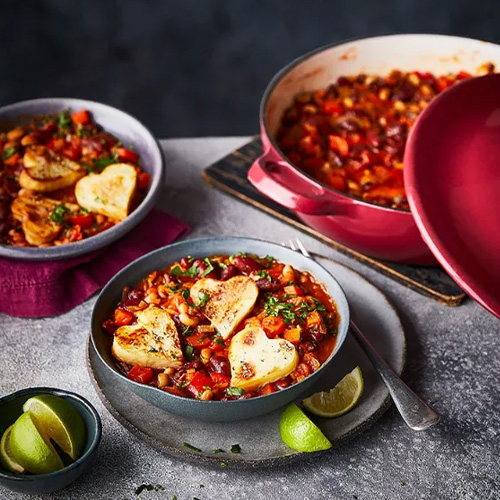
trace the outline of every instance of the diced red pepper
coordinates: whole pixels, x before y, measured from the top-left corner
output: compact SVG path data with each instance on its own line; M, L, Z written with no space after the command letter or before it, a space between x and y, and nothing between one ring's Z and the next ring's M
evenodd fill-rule
M58 151L62 149L66 143L65 143L64 139L60 138L53 138L47 143L46 147L49 149L53 150Z
M192 335L186 336L186 340L189 344L190 345L195 348L201 348L206 347L211 344L212 341L210 337L207 333L203 332L199 332Z
M439 91L443 91L450 87L452 85L452 81L451 81L447 78L444 76L440 76L436 81L436 86Z
M147 367L143 367L139 364L135 364L129 372L127 377L132 380L144 384L148 384L153 380L154 374L152 369Z
M91 227L93 223L93 216L90 214L87 215L83 214L77 214L79 215L70 216L69 219L72 225L78 225L80 226L82 230L87 229Z
M62 154L68 158L73 159L71 160L76 160L80 159L81 155L81 150L82 149L71 146L67 147L62 150Z
M86 110L82 110L72 114L71 117L72 122L77 125L84 125L90 122L90 115L88 111Z
M114 315L114 321L116 325L121 326L129 325L131 322L133 318L133 314L128 311L127 311L120 309L116 309Z
M282 318L275 316L266 316L262 321L262 327L266 333L268 337L272 338L277 336L281 334L285 329L286 325Z
M227 376L221 373L215 372L213 372L209 374L214 383L220 386L223 386L228 387L230 384L230 378Z
M214 381L208 376L201 372L196 372L187 388L187 390L193 394L196 397L202 394L207 388L210 389L214 386Z
M129 161L133 163L137 162L139 158L138 154L128 149L122 147L118 147L117 149L116 147L116 152L119 158L119 159Z
M266 395L276 392L276 389L273 384L267 384L261 388L257 393L259 396Z
M137 181L137 185L139 189L147 189L149 185L151 177L150 173L144 172L140 172L138 176Z
M8 158L3 160L3 161L5 165L14 166L21 160L21 155L20 157L19 153L14 153L13 155Z
M347 156L349 153L349 146L346 140L341 137L336 135L330 134L328 137L329 144L329 148L334 151L338 152L341 156Z
M342 107L337 100L333 99L326 99L322 104L322 109L324 113L330 114L337 113L341 113L343 109L342 108Z
M226 346L222 338L223 337L219 337L215 340L212 340L209 347L215 352L219 352L227 348L226 347Z

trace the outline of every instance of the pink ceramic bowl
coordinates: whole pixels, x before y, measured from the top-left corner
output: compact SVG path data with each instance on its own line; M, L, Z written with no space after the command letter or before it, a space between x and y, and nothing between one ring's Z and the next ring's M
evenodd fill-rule
M264 153L252 166L248 175L250 182L262 193L296 213L298 217L311 227L334 240L359 252L377 258L407 263L429 265L436 264L436 260L421 236L411 212L379 206L335 190L314 179L289 163L277 145L275 138L282 115L297 93L326 87L340 76L359 73L383 75L388 74L392 69L428 71L438 74L463 70L475 73L482 63L491 62L500 68L500 46L476 40L449 36L417 34L413 35L395 35L363 39L322 48L295 60L276 75L268 86L261 102L260 123Z

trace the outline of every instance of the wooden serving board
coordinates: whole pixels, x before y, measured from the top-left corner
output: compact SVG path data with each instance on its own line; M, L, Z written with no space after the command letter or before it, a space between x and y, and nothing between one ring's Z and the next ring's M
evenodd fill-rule
M450 306L456 306L460 304L466 295L441 267L423 266L416 266L379 260L359 253L327 237L304 224L294 213L271 200L257 191L247 180L247 174L248 170L257 157L262 154L262 147L260 139L257 135L248 143L205 169L202 174L205 181L209 184L297 228L329 245L336 250L348 255L410 288L435 300Z

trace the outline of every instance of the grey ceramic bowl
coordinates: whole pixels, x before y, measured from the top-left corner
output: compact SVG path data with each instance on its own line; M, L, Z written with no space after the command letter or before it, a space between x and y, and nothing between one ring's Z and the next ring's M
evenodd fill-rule
M83 452L81 457L71 464L63 469L49 474L31 475L16 474L6 471L0 464L0 484L5 487L17 492L27 494L35 494L50 493L63 488L76 480L89 468L101 438L102 428L100 417L94 407L84 398L74 393L63 390L42 387L21 390L0 398L0 436L22 413L22 407L25 401L31 397L42 394L51 394L62 397L75 407L81 415L85 423L87 434Z
M323 267L311 259L289 249L276 244L256 239L233 237L219 237L188 240L173 244L152 252L135 261L118 273L104 288L98 298L93 311L91 323L91 340L101 360L113 375L127 382L131 390L144 399L163 409L183 416L210 421L232 421L252 418L272 411L287 404L298 397L320 378L326 366L333 362L335 357L346 337L349 323L349 308L344 292L333 276ZM220 254L234 254L238 252L245 252L262 256L271 255L282 262L287 263L300 270L308 271L327 287L329 293L336 302L340 316L337 345L329 358L319 370L299 383L271 394L245 400L223 401L201 401L177 396L153 387L134 382L126 377L118 370L111 353L112 337L101 328L102 322L111 316L116 305L120 299L124 286L134 286L149 273L155 270L164 268L185 256L190 255L195 258Z
M135 150L140 156L140 163L144 170L151 174L151 184L146 196L139 206L123 221L102 233L81 241L53 247L33 248L23 248L4 245L0 245L0 256L26 260L55 260L78 256L103 248L122 237L141 221L153 207L163 185L164 169L164 163L163 154L158 142L147 128L131 115L107 105L92 101L69 98L45 98L24 101L6 106L0 108L0 130L21 123L28 121L34 116L42 115L59 112L65 109L79 110L86 109L90 111L95 121L107 131L117 137L124 145L133 144Z

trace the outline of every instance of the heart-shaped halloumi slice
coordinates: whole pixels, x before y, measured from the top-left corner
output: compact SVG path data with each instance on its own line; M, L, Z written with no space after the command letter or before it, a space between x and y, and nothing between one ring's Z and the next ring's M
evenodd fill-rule
M176 326L170 315L162 309L156 306L149 306L148 308L137 313L138 324L123 326L117 329L114 335L112 350L115 357L125 363L132 365L136 364L155 369L164 369L170 367L179 368L183 362L183 355Z
M75 187L75 195L79 205L89 211L105 215L116 220L122 220L126 218L129 212L130 203L136 188L137 176L136 169L131 165L123 163L110 165L104 169L102 173L90 175L84 177L78 181Z
M231 341L228 355L231 368L231 386L239 387L247 391L254 391L266 384L274 382L288 375L297 367L299 356L293 344L283 339L269 339L263 329L258 326L250 325L235 335Z
M219 332L224 339L227 339L244 318L248 315L253 308L257 299L259 291L258 287L252 279L246 276L236 276L226 281L222 281L208 278L202 279L196 282L191 289L191 299L202 311L212 324Z

